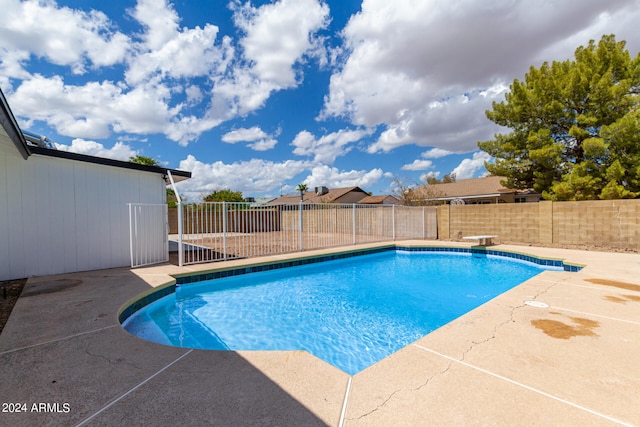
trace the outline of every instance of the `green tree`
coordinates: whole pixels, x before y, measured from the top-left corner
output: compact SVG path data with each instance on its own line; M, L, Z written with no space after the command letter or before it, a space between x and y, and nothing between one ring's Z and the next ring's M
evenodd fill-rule
M308 188L307 184L301 183L296 188L296 190L300 192L300 201L303 201L304 193L305 192L306 192Z
M224 190L217 190L206 196L202 199L206 202L244 202L245 200L241 191L232 191L229 189Z
M172 188L167 188L166 191L167 204L169 208L176 208L178 204L178 198ZM184 202L185 198L182 194L180 197L180 201Z
M504 102L493 102L492 109L486 112L488 118L497 124L512 129L511 133L495 135L495 139L477 143L480 148L495 158L495 163L485 164L491 174L506 177L505 186L518 189L533 188L549 200L578 200L602 198L637 197L640 193L638 159L640 148L638 144L638 119L637 108L640 101L640 54L633 59L625 48L625 41L616 42L614 35L607 35L598 42L590 41L587 47L579 47L575 52L575 59L561 62L545 63L539 68L531 67L524 81L514 80Z
M129 158L129 162L146 165L153 166L159 166L159 162L153 158L140 155L136 155Z

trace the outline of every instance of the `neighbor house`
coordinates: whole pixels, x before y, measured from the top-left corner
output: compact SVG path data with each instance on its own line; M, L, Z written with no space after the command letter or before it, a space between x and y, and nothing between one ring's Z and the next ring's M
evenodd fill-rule
M400 205L401 203L399 199L392 195L380 195L376 196L368 196L362 199L357 202L358 204L379 205Z
M357 203L364 198L370 195L359 187L353 187L329 189L329 188L322 186L320 187L315 187L314 191L309 191L303 192L302 203ZM298 204L301 200L300 193L282 196L267 203L271 205L280 204Z
M166 203L166 188L170 173L176 182L189 178L192 173L182 171L66 152L27 142L10 109L4 94L0 92L0 280L126 266L130 264L130 229L129 204L162 205Z
M485 204L537 202L541 200L541 195L531 190L519 190L506 188L501 182L506 178L498 176L488 176L480 178L462 180L450 183L443 183L426 185L418 188L416 191L420 198L442 204Z

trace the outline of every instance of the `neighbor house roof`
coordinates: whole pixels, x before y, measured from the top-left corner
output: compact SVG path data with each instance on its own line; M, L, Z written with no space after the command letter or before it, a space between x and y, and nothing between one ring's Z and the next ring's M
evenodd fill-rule
M511 188L507 188L499 182L507 179L502 176L486 176L482 178L465 179L455 182L425 185L421 188L430 195L428 198L438 200L465 199L487 197L495 197L502 196L506 194L530 194L534 190L518 190Z
M6 134L21 155L26 160L30 156L34 154L52 157L63 158L78 161L149 172L160 174L167 177L169 170L176 183L191 177L191 172L184 171L155 166L144 165L130 162L92 156L28 145L19 127L4 95L0 88L0 123ZM164 179L169 184L168 177ZM4 132L0 132L1 138Z
M500 182L506 178L499 176L488 176L486 177L462 180L455 182L434 184L428 185L429 192L434 196L430 198L441 199L465 198L476 197L483 197L498 196L511 193L517 193L519 190L506 188Z
M362 197L369 196L365 191L358 187L348 187L346 188L327 189L327 191L321 194L314 191L308 191L303 193L303 203L328 203L337 202L342 197L350 193L362 193ZM292 204L300 202L300 193L296 194L291 194L279 197L268 204Z
M359 204L384 204L385 202L388 204L400 204L400 202L395 196L389 195L379 195L377 196L367 196L357 202Z

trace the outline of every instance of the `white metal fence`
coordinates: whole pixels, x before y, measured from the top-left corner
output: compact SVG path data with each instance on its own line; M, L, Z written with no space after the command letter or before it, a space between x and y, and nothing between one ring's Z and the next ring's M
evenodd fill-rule
M129 212L130 245L131 267L136 267L169 261L168 234L167 204L128 204Z
M436 207L410 207L389 205L333 204L307 204L253 206L247 203L235 203L221 202L178 205L178 234L169 236L178 243L178 265L217 261L363 243L404 239L437 239Z

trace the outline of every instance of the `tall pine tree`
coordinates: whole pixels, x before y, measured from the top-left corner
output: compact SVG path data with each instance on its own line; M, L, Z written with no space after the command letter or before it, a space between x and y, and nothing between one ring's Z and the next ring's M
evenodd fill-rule
M616 42L614 35L607 35L597 43L593 41L575 51L575 59L561 62L545 63L539 68L531 67L524 81L514 80L504 102L493 102L492 110L486 112L488 119L513 131L506 134L497 134L493 140L477 143L480 148L495 158L495 163L485 165L492 174L506 177L506 185L511 188L533 188L549 200L571 200L629 198L640 196L640 59L640 54L633 59L625 48L625 41Z

